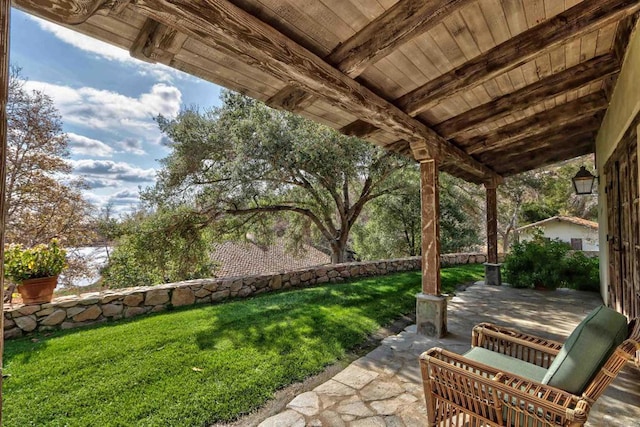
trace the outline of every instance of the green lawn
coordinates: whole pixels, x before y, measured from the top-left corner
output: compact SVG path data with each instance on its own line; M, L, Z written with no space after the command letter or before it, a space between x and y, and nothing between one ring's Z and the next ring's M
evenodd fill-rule
M415 309L415 294L420 290L420 273L412 272L268 295L216 305L200 306L156 314L88 329L62 332L8 341L5 346L5 372L11 375L4 383L4 426L199 426L218 421L230 421L264 404L276 390L303 379L337 361L379 327ZM483 266L475 265L443 269L442 274L443 291L452 291L456 284L480 279L483 275Z

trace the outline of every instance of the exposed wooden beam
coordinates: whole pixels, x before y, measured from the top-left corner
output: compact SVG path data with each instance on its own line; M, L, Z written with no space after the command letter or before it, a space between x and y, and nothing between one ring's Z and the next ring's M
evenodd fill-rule
M640 10L640 3L636 0L584 0L566 11L504 42L476 58L412 91L401 97L395 103L398 107L412 116L433 107L443 99L454 95L469 88L486 82L531 60L543 51L579 37L598 28L617 21Z
M606 77L619 71L620 65L612 55L608 54L597 57L545 78L533 84L511 93L495 99L488 103L479 106L435 126L435 130L441 135L449 139L468 129L475 127L488 120L496 120L517 111L528 107L546 99Z
M635 13L635 14L628 16L620 21L617 29L613 48L615 56L621 64L622 64L633 29L634 29L639 18L639 13Z
M83 23L89 18L97 13L107 15L114 9L118 10L122 6L123 0L53 0L13 0L12 5L23 10L54 22L75 25Z
M488 150L499 149L525 137L541 133L560 127L564 124L574 122L585 117L591 117L597 112L607 108L608 102L603 92L596 92L545 111L496 129L487 134L475 136L465 141L458 140L460 146L468 153L472 155Z
M513 160L509 163L501 161L496 167L501 173L505 177L544 167L545 166L584 155L592 153L594 149L595 137L595 133L586 133L573 138L570 142L571 144L563 148L551 150L546 147L536 151L527 153L525 158L518 159L518 161Z
M130 4L132 0L114 0L111 9L109 13L111 15L118 15L123 12L126 7Z
M340 132L346 135L353 136L360 138L365 138L380 130L375 126L370 123L361 120L357 120L340 129Z
M384 147L386 150L391 151L395 153L402 154L410 154L411 152L410 145L408 141L404 140L399 140L385 146Z
M560 127L551 128L544 132L526 137L513 142L510 145L501 147L497 149L484 152L476 157L481 161L490 163L496 158L502 161L509 161L512 159L521 157L527 153L539 150L543 148L554 149L560 148L567 145L566 141L570 140L574 137L589 132L594 133L599 127L601 122L600 118L592 115L584 117L580 119Z
M354 78L361 74L370 64L374 63L390 53L398 46L428 31L440 23L442 19L469 4L475 0L400 0L383 14L370 23L349 39L335 48L328 57L328 61L350 77Z
M325 59L350 77L354 78L361 74L368 66L390 53L398 46L438 25L444 17L470 3L475 0L448 0L444 3L440 0L401 0L350 38L336 47ZM283 91L300 89L294 86L289 89L285 88ZM276 106L274 108L285 108ZM360 126L354 123L355 127Z
M312 104L316 99L313 95L297 86L290 85L283 88L265 102L269 106L273 108L284 110L292 112L297 112L303 110Z
M176 53L177 54L188 37L174 29L158 22L150 18L148 18L143 25L132 45L130 49L130 53L132 57L148 62L155 63L161 63L166 65L170 65Z
M138 0L135 5L139 11L145 15L194 37L222 52L233 56L284 81L295 82L308 91L368 122L409 141L425 141L439 156L455 159L461 166L481 179L495 176L494 172L442 138L423 123L407 115L392 104L328 64L317 56L258 19L230 3L224 0L203 3L184 0Z

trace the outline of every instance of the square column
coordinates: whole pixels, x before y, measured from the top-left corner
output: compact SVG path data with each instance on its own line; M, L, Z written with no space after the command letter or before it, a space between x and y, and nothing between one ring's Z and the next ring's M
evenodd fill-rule
M497 183L493 181L485 183L486 193L486 211L487 233L487 256L488 262L484 264L485 268L485 285L501 285L501 273L500 269L501 265L498 261L498 246L497 223Z
M439 196L438 163L436 159L420 159L421 183L421 232L422 266L422 292L417 295L417 333L434 337L442 337L447 334L446 319L446 298L441 295L439 222Z

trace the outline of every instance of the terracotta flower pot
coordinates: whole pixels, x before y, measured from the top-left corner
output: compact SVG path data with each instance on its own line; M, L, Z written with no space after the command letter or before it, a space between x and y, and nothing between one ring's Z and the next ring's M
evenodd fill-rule
M24 304L38 304L51 302L53 296L53 292L56 286L57 286L58 276L51 276L53 277L38 278L25 280L16 287L22 298Z

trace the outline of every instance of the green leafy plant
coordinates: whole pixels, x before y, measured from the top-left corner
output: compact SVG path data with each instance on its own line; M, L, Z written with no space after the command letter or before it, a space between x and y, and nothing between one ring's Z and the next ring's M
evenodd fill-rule
M40 244L30 248L25 248L19 244L10 244L5 247L4 268L5 277L14 282L19 283L25 280L39 278L55 276L59 274L67 267L66 256L66 252L59 244L58 240L54 238L47 244Z
M556 239L545 239L540 231L536 229L532 240L514 243L504 262L505 280L512 286L518 288L543 287L550 289L561 287L583 290L599 291L599 268L597 259L589 259L581 252L573 252L567 243Z

